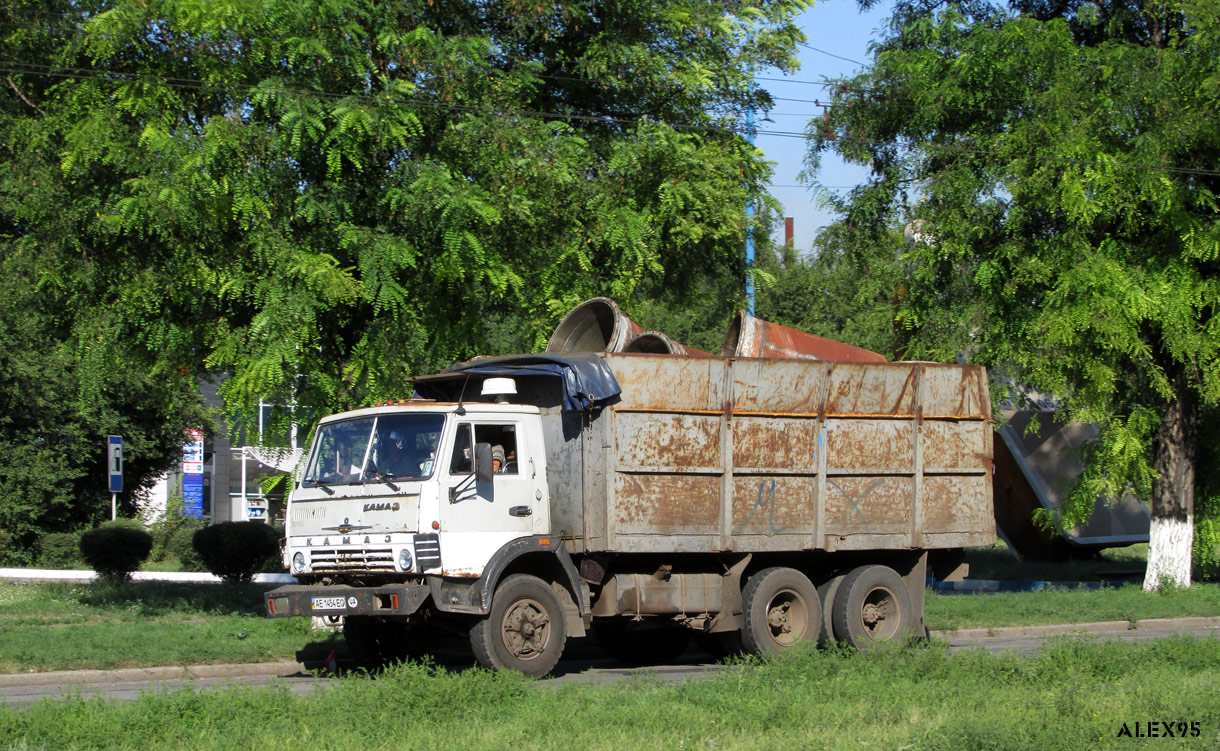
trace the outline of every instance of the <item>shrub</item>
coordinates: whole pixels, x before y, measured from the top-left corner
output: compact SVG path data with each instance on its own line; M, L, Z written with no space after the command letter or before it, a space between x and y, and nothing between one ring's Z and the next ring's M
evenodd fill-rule
M128 581L132 572L138 569L150 554L153 544L153 537L134 520L119 520L105 523L99 527L85 532L80 538L80 551L88 565L96 571L100 577L111 582Z
M1201 493L1196 497L1193 553L1194 577L1200 581L1220 581L1220 495L1205 495Z
M167 548L169 553L177 557L183 571L203 571L208 570L194 547L193 540L195 533L206 527L205 523L200 520L192 519L190 523L181 525L173 532L168 542Z
M149 530L154 538L154 546L151 559L158 562L163 561L169 556L177 557L183 571L204 571L205 567L193 548L192 539L195 532L204 527L203 521L183 514L176 510L171 510L151 525ZM176 508L171 499L171 508Z
M263 567L268 558L276 554L279 549L279 537L271 526L262 522L248 521L244 522L224 522L198 530L193 537L193 545L208 571L231 583L249 582L255 573Z
M69 569L82 567L83 563L80 553L80 536L75 533L63 532L61 533L50 533L43 536L40 542L40 553L38 559L38 565L45 568L58 569Z

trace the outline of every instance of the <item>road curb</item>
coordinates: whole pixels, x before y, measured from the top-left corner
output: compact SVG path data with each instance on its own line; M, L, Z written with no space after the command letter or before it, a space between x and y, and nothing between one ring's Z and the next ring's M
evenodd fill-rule
M27 686L175 681L185 681L207 678L235 678L249 676L284 675L302 674L307 672L305 666L295 661L280 661L267 663L215 664L118 669L114 670L77 670L0 674L0 688Z
M1185 617L1175 618L1144 619L1137 621L1114 621L1028 626L929 631L931 636L946 639L978 640L992 638L1031 637L1082 634L1100 634L1130 631L1151 631L1208 628L1220 628L1220 617Z
M98 577L95 571L87 570L36 569L17 568L0 568L0 580L19 582L54 581L67 582L92 582ZM132 580L138 582L154 581L184 583L222 583L221 579L213 574L202 572L154 572L138 571L132 573ZM267 573L254 574L253 582L268 584L295 584L299 581L291 574Z

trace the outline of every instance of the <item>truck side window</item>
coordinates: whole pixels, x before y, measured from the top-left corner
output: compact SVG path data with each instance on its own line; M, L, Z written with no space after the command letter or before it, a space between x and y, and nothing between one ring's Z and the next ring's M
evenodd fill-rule
M473 443L471 439L471 425L464 423L458 425L454 443L454 447L449 470L451 475L464 474L470 474L473 470Z
M503 424L501 425L475 425L475 434L477 442L486 442L492 446L493 467L496 474L514 475L518 474L518 447L516 429L516 424Z

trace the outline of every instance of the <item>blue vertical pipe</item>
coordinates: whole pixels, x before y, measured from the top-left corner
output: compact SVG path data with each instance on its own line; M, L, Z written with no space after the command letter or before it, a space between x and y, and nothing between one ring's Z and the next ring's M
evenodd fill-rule
M746 265L747 269L746 284L747 308L752 317L755 313L755 293L753 279L749 272L754 262L754 247L753 228L754 206L752 201L748 196L745 208L747 223L745 242ZM752 107L747 110L746 117L746 127L748 143L753 147L755 142L755 128L754 113Z

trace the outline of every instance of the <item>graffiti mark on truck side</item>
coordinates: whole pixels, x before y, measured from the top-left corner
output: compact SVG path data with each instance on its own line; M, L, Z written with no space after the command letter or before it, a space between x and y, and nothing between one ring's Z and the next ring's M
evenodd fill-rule
M762 509L766 508L770 534L779 534L783 532L783 527L777 527L774 521L776 480L772 478L769 489L765 480L760 481L758 488L758 497L754 506L741 525L743 527L748 526L756 514Z
M860 506L875 489L886 482L886 478L882 478L872 482L854 496L833 480L827 480L828 484L839 491L848 502L859 518L861 522L864 533L870 533L868 519L862 511Z

